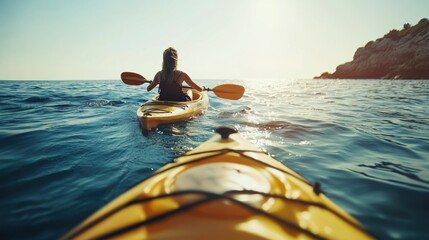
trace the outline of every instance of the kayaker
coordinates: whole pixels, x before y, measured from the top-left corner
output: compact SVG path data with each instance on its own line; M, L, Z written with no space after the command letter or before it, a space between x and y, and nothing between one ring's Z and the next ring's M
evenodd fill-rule
M159 84L158 91L160 95L159 100L176 101L187 101L192 100L192 91L189 90L187 94L184 93L182 89L182 84L183 82L187 83L190 87L199 91L203 91L205 87L201 87L192 81L192 80L185 72L177 70L178 55L176 50L171 47L165 50L163 54L163 59L162 70L157 73L156 74L151 84L147 87L147 91L150 91Z

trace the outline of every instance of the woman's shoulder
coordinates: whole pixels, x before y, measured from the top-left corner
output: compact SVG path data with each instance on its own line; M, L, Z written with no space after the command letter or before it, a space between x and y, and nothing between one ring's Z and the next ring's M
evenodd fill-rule
M156 80L160 78L161 76L162 71L159 71L155 74L154 79L155 80Z
M174 73L180 76L187 76L189 75L185 72L180 70L175 70L176 72Z

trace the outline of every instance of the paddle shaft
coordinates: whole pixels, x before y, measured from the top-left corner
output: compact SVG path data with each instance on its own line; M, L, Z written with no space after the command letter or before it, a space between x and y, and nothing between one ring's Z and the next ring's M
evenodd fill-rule
M204 91L210 91L214 92L215 95L221 98L233 100L237 100L241 98L243 95L245 90L243 86L234 84L224 84L214 87L213 89L209 88L204 88ZM146 80L142 75L132 72L124 72L121 74L121 78L123 82L129 85L141 85L145 83L150 83L153 81ZM181 88L190 88L192 87L184 86Z

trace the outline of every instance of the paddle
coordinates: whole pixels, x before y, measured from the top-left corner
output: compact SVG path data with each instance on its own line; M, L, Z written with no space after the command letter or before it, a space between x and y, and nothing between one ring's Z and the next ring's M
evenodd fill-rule
M121 78L123 82L129 85L140 85L146 83L151 83L151 81L145 79L142 75L132 72L125 72L121 73Z
M234 84L222 84L224 85L219 85L213 88L214 89L207 88L204 90L209 91L213 91L215 95L221 98L232 100L236 100L240 99L243 95L245 90L243 86Z
M215 87L213 89L207 88L203 89L206 91L213 91L215 95L221 98L232 100L237 100L241 98L243 96L245 89L243 86L234 84L223 84ZM152 81L147 80L141 75L136 73L130 72L124 72L121 74L121 78L124 83L130 85L140 85L145 83L149 83Z

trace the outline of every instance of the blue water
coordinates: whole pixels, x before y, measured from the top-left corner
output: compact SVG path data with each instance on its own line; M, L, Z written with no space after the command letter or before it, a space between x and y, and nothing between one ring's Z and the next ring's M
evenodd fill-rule
M225 83L242 83L246 88L245 96L239 101L222 100L210 93L210 107L206 113L188 122L161 127L147 134L141 131L135 112L140 103L153 97L155 92L146 93L143 87L128 86L118 80L114 81L0 81L0 239L57 239L96 210L168 162L211 137L215 128L224 125L236 127L242 135L311 181L319 181L328 197L362 222L365 227L381 239L428 239L429 193L429 81L326 80L266 81L216 81L202 80L197 82L210 87Z

